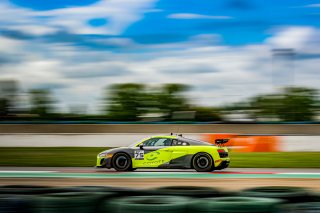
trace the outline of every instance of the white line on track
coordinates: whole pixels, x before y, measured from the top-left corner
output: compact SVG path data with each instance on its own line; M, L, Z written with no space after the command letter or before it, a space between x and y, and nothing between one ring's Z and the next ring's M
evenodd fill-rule
M5 170L1 170L0 173L54 173L58 171L19 171Z
M304 172L306 173L297 173L291 172L293 173L289 172L291 173L274 173L277 174L294 175L319 175L320 173Z

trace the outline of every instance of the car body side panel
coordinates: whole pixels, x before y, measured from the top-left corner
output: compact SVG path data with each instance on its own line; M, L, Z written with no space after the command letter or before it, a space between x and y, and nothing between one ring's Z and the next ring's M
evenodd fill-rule
M132 159L132 164L133 168L156 168L165 163L170 161L171 157L171 153L170 148L166 148L158 148L152 151L148 150L147 148L142 150L138 150L135 152L141 152L143 156L143 158L137 158L137 156L134 156Z
M125 147L117 148L105 151L105 155L101 155L101 152L97 157L97 167L101 167L112 168L112 158L115 154L120 152L128 154L132 160L132 167L135 168L191 168L191 162L194 155L201 152L210 154L214 161L214 166L217 167L223 162L231 160L228 158L220 158L219 154L216 149L224 149L227 153L228 151L226 147L222 147L207 145L197 145L197 142L193 145L187 146L147 147L143 147L141 150L138 145L151 138L146 138L139 142L133 147ZM161 138L166 138L175 139L177 136L161 136Z
M160 165L159 168L169 168L184 169L188 169L192 168L191 161L194 155L190 154L186 154L186 155L172 159L170 162Z
M161 148L154 151L148 153L144 152L144 159L138 159L132 158L133 168L172 168L179 168L177 167L186 168L191 168L191 161L194 155L201 152L210 154L214 161L214 166L216 167L220 165L222 161L229 160L228 158L222 159L219 155L217 151L218 147L212 146L173 146L171 147Z

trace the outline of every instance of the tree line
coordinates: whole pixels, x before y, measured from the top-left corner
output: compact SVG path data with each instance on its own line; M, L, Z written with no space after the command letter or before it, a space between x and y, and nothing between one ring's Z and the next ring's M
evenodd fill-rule
M54 98L50 90L42 89L33 89L28 92L29 102L28 110L21 112L15 112L14 101L3 95L0 96L0 119L5 120L22 118L27 120L38 119L50 120L61 119L73 120L74 119L86 120L88 119L114 121L139 121L143 120L150 121L196 121L205 122L224 121L228 120L227 115L234 114L241 114L252 121L278 121L282 122L301 121L316 121L319 114L319 95L316 89L301 87L287 87L276 93L259 95L238 103L234 103L224 106L208 107L200 106L188 99L187 92L191 90L190 86L182 84L165 84L157 86L151 86L143 84L133 83L113 84L105 90L102 109L98 115L89 115L84 112L80 113L76 112L62 113L55 112L55 103Z

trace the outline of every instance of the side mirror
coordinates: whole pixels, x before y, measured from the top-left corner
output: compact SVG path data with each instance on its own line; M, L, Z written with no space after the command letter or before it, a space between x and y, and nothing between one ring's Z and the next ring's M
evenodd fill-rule
M143 144L139 145L139 147L142 151L143 149Z

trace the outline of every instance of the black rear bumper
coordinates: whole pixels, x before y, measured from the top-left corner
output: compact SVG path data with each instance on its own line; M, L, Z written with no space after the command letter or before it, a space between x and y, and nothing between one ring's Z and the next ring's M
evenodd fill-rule
M222 162L219 166L214 169L216 170L220 170L224 169L228 167L230 163L230 161L222 161Z

